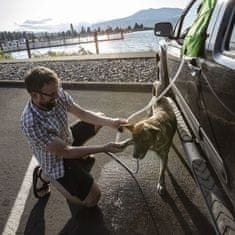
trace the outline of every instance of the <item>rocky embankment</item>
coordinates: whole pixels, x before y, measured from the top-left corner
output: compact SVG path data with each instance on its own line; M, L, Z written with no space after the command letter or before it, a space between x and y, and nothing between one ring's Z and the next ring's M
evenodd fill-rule
M61 80L66 81L93 82L153 82L156 78L156 62L155 58L127 58L123 59L116 59L82 60L50 61L30 62L18 62L0 63L0 80L23 80L24 75L26 71L36 66L45 66L54 70L59 76Z

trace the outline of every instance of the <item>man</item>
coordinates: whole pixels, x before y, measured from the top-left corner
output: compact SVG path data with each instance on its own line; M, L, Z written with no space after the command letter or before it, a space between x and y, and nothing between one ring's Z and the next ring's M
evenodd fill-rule
M115 153L123 150L124 145L116 143L108 143L103 145L89 146L82 146L86 140L95 135L101 126L107 126L117 128L121 125L127 123L125 119L111 118L86 110L73 101L72 97L61 88L59 78L55 72L45 67L36 67L29 71L25 77L25 86L31 98L27 103L21 117L21 123L22 131L26 136L34 154L41 166L35 168L33 179L34 192L36 197L41 198L50 193L50 182L71 202L89 207L93 207L98 203L100 196L100 189L93 179L89 172L94 162L94 158L88 155L103 152L111 152ZM73 125L70 130L68 126L68 111L83 121L81 121ZM37 187L41 183L41 187Z

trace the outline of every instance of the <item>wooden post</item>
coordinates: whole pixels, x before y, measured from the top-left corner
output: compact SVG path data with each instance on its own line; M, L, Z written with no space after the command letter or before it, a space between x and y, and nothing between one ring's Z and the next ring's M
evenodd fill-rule
M31 58L31 53L29 45L29 42L27 38L26 41L26 47L28 55L28 58Z
M97 31L95 31L94 34L94 38L96 49L96 54L99 54L99 48L98 44Z
M1 43L0 41L0 51L3 51L2 41Z
M123 30L121 30L121 39L123 40L124 39Z

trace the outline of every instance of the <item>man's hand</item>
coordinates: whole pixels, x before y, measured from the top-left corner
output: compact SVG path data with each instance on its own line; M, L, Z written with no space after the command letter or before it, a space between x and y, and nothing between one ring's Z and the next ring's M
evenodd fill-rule
M118 153L119 152L123 151L123 150L126 146L125 144L121 143L115 143L111 142L105 145L104 146L104 152Z
M112 127L114 128L118 128L123 125L127 124L129 122L125 119L121 118L113 118L112 121Z

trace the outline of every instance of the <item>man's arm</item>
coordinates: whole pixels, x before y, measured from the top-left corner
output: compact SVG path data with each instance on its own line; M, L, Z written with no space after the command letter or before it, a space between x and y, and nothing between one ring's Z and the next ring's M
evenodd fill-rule
M80 119L89 123L96 125L114 127L112 128L117 128L121 125L125 124L128 122L124 119L112 118L97 114L88 110L84 109L80 106L78 104L74 103L69 109L68 111L73 114Z
M120 143L109 143L104 145L84 146L73 146L69 145L61 139L59 137L55 137L55 138L51 143L47 145L47 150L52 153L59 157L67 159L80 159L90 154L93 154L103 152L111 152L115 153L117 152L121 152L125 146L124 144Z

